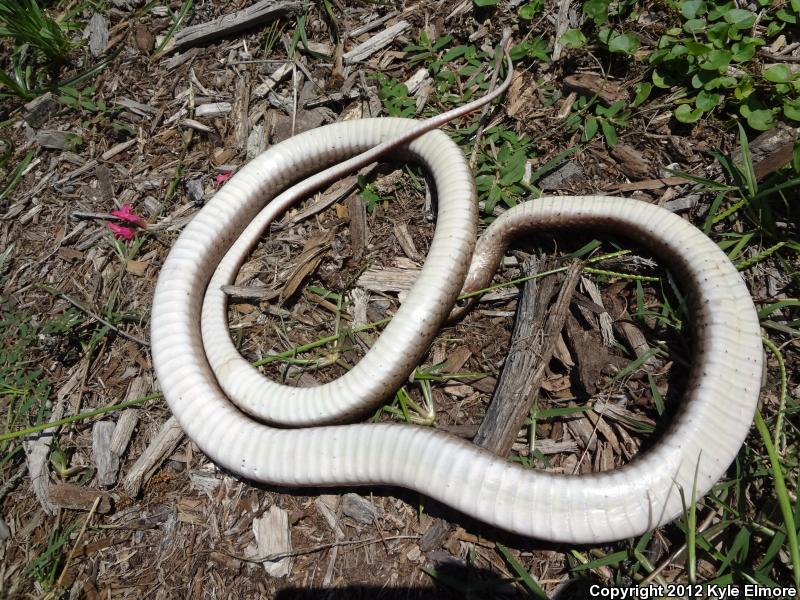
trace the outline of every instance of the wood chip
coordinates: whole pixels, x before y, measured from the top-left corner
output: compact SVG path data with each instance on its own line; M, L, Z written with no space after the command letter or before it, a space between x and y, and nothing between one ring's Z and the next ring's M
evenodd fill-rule
M419 262L423 259L417 250L407 224L403 222L395 222L393 229L395 237L404 253L410 259Z
M215 130L211 127L193 119L183 119L179 121L179 125L186 127L205 133L211 133Z
M618 455L622 455L620 443L613 429L605 420L601 415L594 411L587 411L585 414L586 418L590 420L597 430L608 442L614 453Z
M88 40L89 50L94 57L98 57L105 51L109 38L109 32L106 20L100 13L93 13L86 28L83 30L83 38Z
M349 64L366 60L373 54L389 45L398 37L404 33L410 28L410 22L403 20L383 30L368 40L355 46L348 52L343 55L344 62Z
M573 162L568 162L550 174L549 174L540 181L539 186L542 190L556 190L560 189L569 183L577 180L583 178L585 174L581 166Z
M323 516L334 533L334 537L338 542L346 538L345 534L339 523L335 510L338 503L338 496L328 495L324 495L316 499L314 503L318 510ZM334 576L336 561L338 556L339 546L333 546L329 553L328 562L322 582L322 586L330 586Z
M55 434L56 428L51 428L41 432L32 440L27 440L22 443L26 454L26 460L30 482L35 495L47 515L55 514L55 507L49 500L49 463L48 459ZM63 417L65 413L67 399L80 394L81 387L89 367L89 361L85 359L74 367L68 380L56 393L56 403L50 415L50 420L57 420Z
M241 150L246 148L250 129L249 109L250 103L250 83L249 74L246 72L238 78L236 86L235 98L233 115L234 127L234 145L237 150Z
M618 165L621 171L628 177L632 179L640 179L647 176L651 170L651 166L643 154L631 146L624 144L618 144L611 147L610 154L618 161Z
M616 342L613 332L613 320L604 307L602 297L595 283L582 275L581 280L581 285L595 304L601 309L598 313L598 317L603 343L607 347L613 346Z
M110 159L120 153L126 150L138 142L138 138L133 138L131 139L117 144L102 154L101 157L102 160L106 161Z
M374 266L369 268L358 278L357 285L369 291L384 293L389 292L409 292L420 271L420 268L406 268Z
M383 517L384 511L379 507L377 507L370 501L356 493L346 493L342 498L342 512L346 515L358 522L364 524L371 524L377 519Z
M30 101L24 105L25 112L22 118L33 128L38 128L42 126L52 114L56 112L61 106L56 97L53 93L48 92Z
M574 90L578 93L585 96L592 97L596 95L605 105L610 105L617 101L628 99L628 93L625 87L621 84L590 73L577 73L579 74L569 75L563 79L563 85L570 90Z
M569 11L571 4L570 0L558 0L558 11L556 19L556 23L553 49L551 59L554 62L559 60L563 50L563 46L560 41L565 32L569 29L570 25Z
M76 135L66 131L44 130L39 130L36 135L36 141L41 147L51 149L64 150L67 146L68 140L70 136L74 136Z
M268 301L278 297L281 291L259 286L226 285L221 288L223 292L232 298L242 300Z
M151 106L137 102L128 98L120 98L113 101L114 106L115 105L124 107L138 115L144 117L148 117L154 115L158 112L157 109Z
M228 102L211 102L198 106L195 110L195 116L201 118L211 118L225 115L231 112L232 108L232 104Z
M119 457L112 452L111 443L114 431L116 427L114 423L110 421L97 421L92 428L92 455L96 470L97 484L104 487L112 485L116 482L116 477L119 466Z
M605 190L611 192L627 192L643 190L654 190L670 186L683 185L691 182L681 177L674 176L674 177L659 178L621 184L614 184Z
M205 523L207 519L204 509L204 501L198 498L180 497L176 504L178 521L193 525L201 525Z
M126 409L119 416L111 441L111 451L117 458L121 458L124 454L138 421L139 410L133 409ZM128 399L131 399L129 395Z
M567 440L557 441L549 439L537 439L535 442L534 449L546 455L550 455L562 453L577 453L579 449L576 441L571 439Z
M352 259L355 264L359 264L363 257L367 242L367 230L366 207L359 194L350 194L345 202L348 212L350 224L349 230L351 242Z
M268 76L265 81L256 86L253 90L253 96L259 99L266 97L268 93L274 90L275 86L292 72L293 68L292 63L287 61L287 62L280 65L273 73Z
M145 276L147 267L149 266L149 262L144 261L132 260L127 260L125 268L127 272L137 276L141 277Z
M189 62L197 56L199 52L199 48L193 48L187 51L173 56L164 63L168 71L176 68L184 63Z
M137 24L134 31L134 39L137 47L142 53L149 54L155 46L155 37L151 31L143 24Z
M262 518L253 519L252 527L257 547L257 553L256 557L261 558L292 552L291 535L288 512L276 506L272 505ZM272 577L281 578L288 576L291 572L292 558L288 556L272 560L262 561L266 573Z
M595 450L597 441L593 424L584 416L583 416L566 421L567 428L576 439L580 439L584 448L588 449L590 452Z
M183 438L184 433L174 416L168 419L153 438L148 446L129 471L123 483L124 488L131 497L138 495L142 485L152 476L164 460L172 453Z
M302 252L295 260L295 267L294 271L284 286L280 294L280 298L285 301L292 297L297 291L305 278L315 271L321 260L324 253L329 247L335 233L334 229L316 235L309 239L306 243Z
M91 510L98 496L100 501L96 510L97 513L104 514L108 513L112 507L111 497L105 492L86 488L70 483L61 483L49 485L48 496L49 502L55 507L73 510L87 511Z

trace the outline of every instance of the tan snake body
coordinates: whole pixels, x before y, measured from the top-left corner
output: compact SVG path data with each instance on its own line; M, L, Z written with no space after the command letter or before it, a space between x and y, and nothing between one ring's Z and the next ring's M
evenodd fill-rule
M290 486L337 486L390 484L414 489L482 521L526 536L562 542L606 542L640 534L681 515L695 480L698 497L708 491L732 461L747 434L758 399L762 368L760 329L754 306L741 276L716 244L686 221L664 209L639 201L599 196L543 198L517 205L493 222L475 246L478 205L472 176L461 150L441 131L420 134L420 128L432 129L498 95L510 81L510 72L503 87L488 97L425 122L389 118L356 120L325 126L294 137L271 148L243 167L187 225L164 262L153 299L151 337L153 361L161 389L186 434L217 464L251 480ZM621 469L593 475L563 476L523 468L436 429L389 423L319 426L353 419L395 392L422 358L461 292L483 288L490 281L510 240L521 235L576 227L609 231L634 239L664 259L687 295L695 329L695 355L682 411L656 446ZM230 282L265 226L294 202L327 183L407 143L407 151L434 176L439 208L436 230L426 262L406 300L369 352L342 378L315 388L286 387L266 380L237 353L227 330L227 303L220 286ZM280 194L296 181L304 182Z

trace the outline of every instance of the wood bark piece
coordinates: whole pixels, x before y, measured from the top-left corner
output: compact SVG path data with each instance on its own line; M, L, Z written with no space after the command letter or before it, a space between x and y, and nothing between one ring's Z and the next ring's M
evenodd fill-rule
M136 409L126 409L121 414L117 422L111 441L111 450L117 458L121 458L124 454L133 432L138 422L139 411Z
M303 280L309 275L316 270L322 259L323 254L329 248L335 233L334 229L314 236L307 241L302 252L295 261L295 265L294 272L284 286L280 294L281 301L285 301L292 297L298 290Z
M216 39L234 34L289 15L299 13L304 3L298 0L286 0L279 2L272 0L264 0L238 11L218 18L208 22L184 28L176 33L171 42L161 53L171 52L193 46L203 45Z
M559 0L559 9L557 14L555 38L552 55L552 61L558 61L563 50L563 46L560 42L560 39L569 28L569 16L570 0Z
M103 514L108 513L111 509L111 498L106 492L85 488L74 484L66 483L49 485L48 496L49 502L54 506L71 510L90 511L96 499L100 496L100 501L96 510L97 513Z
M52 114L58 110L61 106L56 97L52 92L48 92L30 101L24 105L25 111L23 118L32 128L38 128L42 126Z
M165 422L142 454L129 471L123 483L124 488L131 497L138 495L142 485L152 476L161 464L175 449L184 436L183 431L174 416Z
M688 184L692 182L678 176L670 176L672 177L659 178L622 184L613 184L605 191L612 192L619 192L619 193L643 190L653 190L665 187Z
M233 115L234 121L234 127L235 147L240 150L246 147L250 129L249 109L250 103L250 85L249 74L245 71L237 81Z
M533 279L526 282L520 300L509 354L491 404L475 438L475 443L501 456L505 456L509 453L535 398L543 379L568 313L569 305L583 265L579 262L573 262L567 270L566 277L548 317L544 316L556 282L552 276L538 281ZM523 270L526 275L538 272L536 259L530 259Z
M637 326L633 323L630 315L626 310L614 324L618 332L625 340L638 358L650 351L650 347L645 336ZM655 364L656 360L654 356L645 362L645 365Z
M209 103L203 104L197 107L195 111L195 116L199 118L211 118L225 115L231 112L233 106L228 102L211 102Z
M281 295L279 291L265 287L257 286L224 285L221 290L230 297L240 300L269 301Z
M67 147L69 138L71 136L75 137L75 135L67 131L45 130L39 130L36 135L36 142L42 147L52 149L63 150Z
M651 170L651 165L644 155L636 149L631 146L624 144L617 144L611 148L610 153L615 158L620 169L626 176L632 179L640 179L646 177Z
M114 455L111 449L111 445L113 434L116 428L115 424L110 421L99 421L94 424L92 432L92 455L97 471L96 475L98 485L103 486L109 486L115 484L119 463L119 457Z
M598 314L598 319L604 345L611 348L616 342L613 333L613 320L603 305L602 297L596 285L590 279L581 276L581 284L593 302L597 304L602 310Z
M409 292L421 269L416 268L412 269L395 267L384 267L376 266L368 269L358 278L357 285L362 288L370 291L382 293L391 292Z
M104 51L108 43L109 37L109 32L106 20L100 13L94 13L83 33L83 37L88 39L88 44L91 54L95 57L99 57Z
M370 57L371 55L389 45L398 37L404 33L410 26L409 22L403 20L383 30L368 40L362 43L357 45L343 55L345 63L353 63L362 61Z
M422 258L415 245L406 223L395 222L393 229L394 234L401 248L408 258L418 262L422 260Z
M346 201L350 224L350 233L352 253L353 260L356 264L360 263L366 248L367 235L366 207L359 194L351 194Z
M101 159L105 161L109 159L126 150L138 142L138 138L133 138L127 141L118 143L108 150L101 155ZM93 164L91 168L95 168Z
M620 83L608 80L598 75L590 73L578 73L564 78L563 83L565 88L569 90L573 90L585 96L591 97L596 95L603 104L608 105L620 100L628 100L628 93L625 87Z
M354 493L346 493L342 499L342 512L346 515L358 522L364 524L372 524L377 518L382 518L384 513L382 509L376 506L370 501L358 494Z
M282 554L291 553L292 549L288 512L274 505L269 508L264 516L253 520L253 528L259 558L279 556L271 560L264 560L262 563L266 572L273 577L280 578L288 576L291 572L292 556L279 557Z
M309 206L285 218L273 226L273 230L279 230L297 223L320 212L332 204L340 201L356 189L359 177L368 177L374 169L376 165L371 165L357 172L358 174L349 176L342 179L333 184L326 190Z

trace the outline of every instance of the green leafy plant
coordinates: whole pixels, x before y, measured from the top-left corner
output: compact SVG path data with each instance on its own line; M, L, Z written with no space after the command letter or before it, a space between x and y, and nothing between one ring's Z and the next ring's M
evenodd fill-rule
M53 76L60 66L68 62L72 47L64 25L47 16L35 0L4 0L0 5L0 35L13 38L14 46L11 56L13 71L12 76L0 70L0 96L15 96L25 99L35 96L40 75L37 69L40 58Z
M486 131L481 139L476 157L475 178L476 187L481 197L485 200L484 211L487 215L491 215L496 205L501 202L507 208L517 205L530 190L523 181L529 156L533 154L533 142L528 136L519 134L501 125ZM477 122L469 127L456 133L455 137L458 142L468 143L477 129Z
M378 73L374 76L378 83L378 96L387 112L389 116L407 118L414 116L416 103L414 98L409 96L406 85L396 79L389 77L382 73Z
M800 74L789 65L781 63L761 65L757 55L759 48L771 44L781 32L796 25L800 14L800 0L791 0L786 4L773 5L769 0L757 0L758 11L740 8L730 0L681 0L672 4L674 21L664 29L654 47L640 48L642 42L635 33L618 31L634 4L630 2L612 3L608 0L587 0L583 5L583 12L597 28L597 38L609 52L642 57L649 67L652 86L643 97L639 95L643 88L636 91L639 104L647 98L652 88L682 92L675 100L674 117L680 122L693 124L716 110L724 115L739 114L753 130L768 130L778 118L800 122ZM580 30L569 30L562 37L562 43L569 48L578 48L587 43Z
M531 37L512 47L509 53L514 62L518 62L526 58L530 58L544 62L550 62L550 49L546 41L538 37Z
M12 37L18 45L26 44L36 51L42 54L49 62L59 65L68 61L68 56L71 49L71 44L61 24L46 15L35 0L4 0L0 5L0 21L3 25L0 29L0 35Z
M603 138L610 147L618 144L618 137L617 130L627 128L631 117L631 111L625 109L625 102L621 100L615 102L607 107L597 103L595 99L591 99L580 96L573 107L573 111L566 120L567 127L572 130L582 130L581 141L586 142L594 138L598 133L602 133Z
M69 107L83 109L93 113L104 112L109 109L103 100L96 101L92 99L96 91L96 86L89 86L80 90L70 86L65 85L59 87L61 94L58 99L63 104Z

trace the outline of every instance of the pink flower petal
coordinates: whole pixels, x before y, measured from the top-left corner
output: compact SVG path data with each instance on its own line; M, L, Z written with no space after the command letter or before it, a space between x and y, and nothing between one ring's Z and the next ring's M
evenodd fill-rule
M128 241L132 240L135 234L134 230L128 227L122 226L116 224L111 222L107 222L107 225L117 238L126 239L124 240Z
M138 215L133 212L131 204L126 203L122 205L120 209L114 210L110 214L122 221L130 223L140 227L146 227L145 221Z
M232 177L233 173L231 172L223 172L216 176L215 181L215 183L218 187Z

